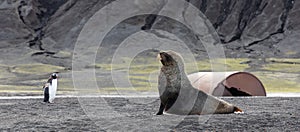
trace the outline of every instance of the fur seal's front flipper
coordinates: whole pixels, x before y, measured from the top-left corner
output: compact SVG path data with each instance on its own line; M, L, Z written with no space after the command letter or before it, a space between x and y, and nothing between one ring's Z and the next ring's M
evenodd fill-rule
M173 98L168 98L168 100L164 103L167 105L165 105L161 102L159 110L156 115L162 115L164 110L166 111L170 109L173 105L175 102L177 98L177 96L170 96Z
M161 68L158 81L158 88L160 95L161 104L157 115L161 115L164 111L167 113L182 115L189 114L222 114L238 112L242 112L242 110L235 106L211 95L209 95L200 90L196 90L191 84L184 70L184 66L182 57L177 53L173 51L169 51L165 52L160 52L158 56L163 66Z
M165 108L165 104L164 106L161 102L159 109L159 111L155 114L158 115L162 115Z

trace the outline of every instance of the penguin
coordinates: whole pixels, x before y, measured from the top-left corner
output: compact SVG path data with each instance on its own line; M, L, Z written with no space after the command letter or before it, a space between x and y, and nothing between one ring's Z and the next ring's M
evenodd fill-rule
M44 102L53 103L53 102L55 98L58 85L58 73L56 72L54 73L52 73L49 78L47 82L43 87L44 91Z

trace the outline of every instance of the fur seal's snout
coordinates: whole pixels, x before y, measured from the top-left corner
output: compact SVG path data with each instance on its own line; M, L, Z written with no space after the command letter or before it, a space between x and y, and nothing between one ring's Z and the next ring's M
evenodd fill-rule
M213 96L207 94L200 90L198 90L192 86L184 70L184 64L181 55L173 51L165 51L158 54L159 59L162 64L158 80L158 87L161 103L157 115L162 115L164 111L168 113L181 115L192 114L218 114L233 113L235 112L240 113L244 112L237 107L223 100L217 98Z

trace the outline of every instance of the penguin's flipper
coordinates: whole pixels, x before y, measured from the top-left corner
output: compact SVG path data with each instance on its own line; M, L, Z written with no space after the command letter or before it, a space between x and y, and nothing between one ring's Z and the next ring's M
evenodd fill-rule
M49 87L44 87L44 102L49 102Z
M50 83L45 83L43 87L44 90L45 88L50 86Z

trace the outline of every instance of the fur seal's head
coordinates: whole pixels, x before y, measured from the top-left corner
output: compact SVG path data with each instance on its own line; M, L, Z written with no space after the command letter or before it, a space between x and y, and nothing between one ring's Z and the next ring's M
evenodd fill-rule
M173 51L163 51L159 53L158 57L163 66L168 67L172 66L171 67L177 66L182 67L183 67L183 60L181 56L182 55L180 55L177 53Z

